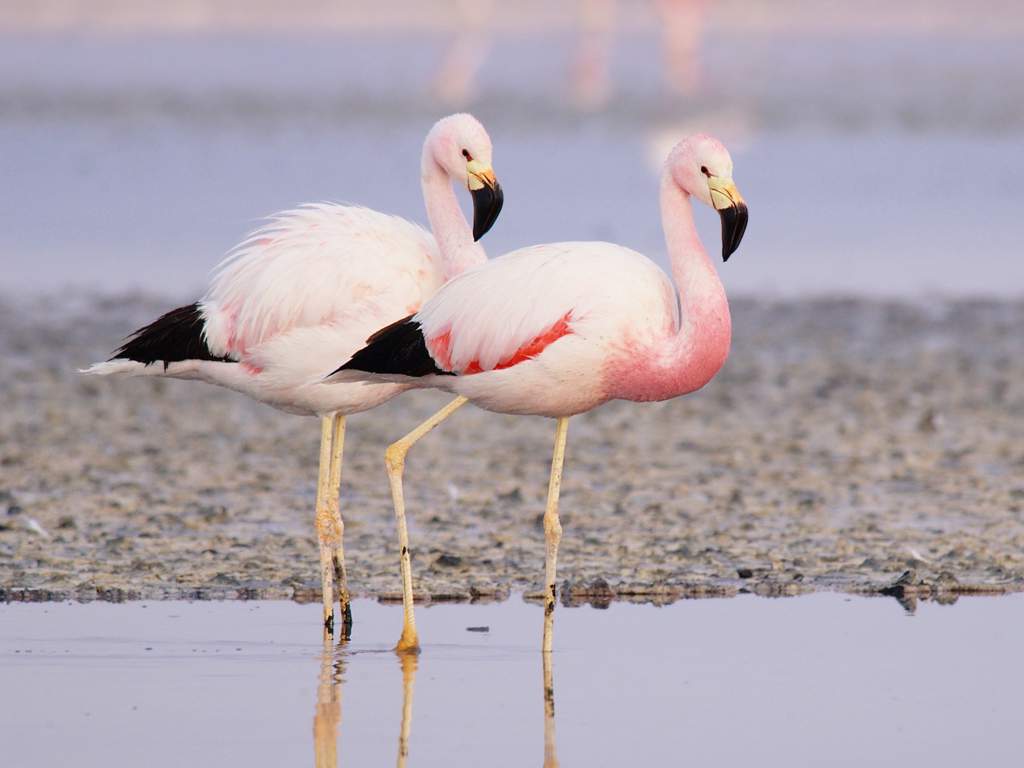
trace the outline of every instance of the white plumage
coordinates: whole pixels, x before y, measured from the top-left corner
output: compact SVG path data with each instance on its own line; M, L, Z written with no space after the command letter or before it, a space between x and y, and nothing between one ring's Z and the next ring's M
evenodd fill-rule
M214 355L228 357L234 362L191 360L172 362L166 367L121 359L95 364L86 372L101 374L153 375L200 380L231 389L288 412L312 416L340 411L350 414L375 407L404 389L403 385L355 383L332 387L321 380L339 354L352 354L377 329L416 311L445 281L439 250L431 234L409 221L362 207L331 204L316 204L277 214L233 249L217 268L209 290L199 303L207 346Z
M565 242L533 246L510 252L453 279L411 319L421 327L428 351L441 370L471 375L420 377L415 385L441 388L464 395L482 408L514 414L566 415L590 409L611 396L605 381L592 373L603 369L606 358L618 353L625 339L640 346L676 332L679 322L677 295L666 273L652 261L636 251L607 242ZM341 380L366 380L365 373L344 370L333 378ZM406 376L376 376L375 381L409 382Z
M444 277L439 251L433 237L424 228L400 218L362 207L319 203L278 214L233 250L217 268L212 284L201 304L209 319L205 331L212 350L221 354L242 353L289 329L336 324L339 317L354 316L356 306L405 308L432 295Z
M591 327L596 334L605 326L628 322L634 327L654 322L661 331L667 314L676 323L675 293L667 275L647 257L630 249L607 242L565 242L532 246L507 253L489 262L487 270L473 269L452 280L441 294L429 299L413 319L420 323L427 340L451 331L451 370L460 371L474 360L487 372L547 331L569 312L574 334ZM597 321L603 325L599 328L590 324Z

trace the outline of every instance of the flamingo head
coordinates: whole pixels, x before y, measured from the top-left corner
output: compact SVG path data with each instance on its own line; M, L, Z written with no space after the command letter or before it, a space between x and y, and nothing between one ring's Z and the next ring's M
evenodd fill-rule
M671 152L667 162L673 179L684 191L715 209L720 214L722 225L722 257L725 262L739 246L748 223L748 208L732 179L733 163L728 151L718 140L705 134L698 134L682 140Z
M428 135L424 151L449 177L466 186L472 195L474 210L473 234L474 240L479 240L494 224L502 208L503 202L503 191L496 179L492 165L492 143L486 131L480 122L470 114L461 113L448 116L437 122Z

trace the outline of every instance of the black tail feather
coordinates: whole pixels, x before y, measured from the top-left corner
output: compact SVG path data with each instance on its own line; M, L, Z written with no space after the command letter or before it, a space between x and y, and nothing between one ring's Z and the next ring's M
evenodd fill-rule
M428 352L420 324L412 319L412 314L381 329L367 339L367 345L355 353L352 358L332 373L337 373L344 370L358 370L372 373L402 375L413 377L420 377L433 374L450 375L449 372L441 370Z
M195 303L169 311L153 322L131 334L110 359L128 359L148 365L155 362L163 362L165 371L170 363L187 360L201 360L231 362L230 358L214 355L210 350L203 337L204 323L199 304Z

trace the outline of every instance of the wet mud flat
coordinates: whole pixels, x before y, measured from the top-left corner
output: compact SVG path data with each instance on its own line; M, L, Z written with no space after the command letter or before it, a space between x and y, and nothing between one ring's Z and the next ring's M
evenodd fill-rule
M425 606L417 615L424 645L420 656L397 657L391 650L401 622L401 608L360 599L354 606L358 624L350 643L321 643L318 606L268 601L0 605L0 674L7 694L0 697L5 766L170 766L390 765L414 767L546 765L913 766L1011 765L1019 757L1021 667L1018 662L1022 596L959 601L955 606L925 604L908 617L893 600L818 593L778 602L753 598L688 600L661 607L615 603L607 609L557 608L554 652L539 653L543 609L515 597L500 604Z
M565 601L666 601L693 595L786 595L818 590L893 594L908 599L1024 590L1024 303L987 301L879 303L850 300L736 301L733 354L719 377L698 394L662 404L614 403L572 420L561 506L564 532L558 563ZM84 378L74 369L107 356L124 334L175 304L173 299L80 296L73 299L0 299L0 600L318 598L317 552L312 523L319 428L315 421L282 414L226 391L193 382ZM501 416L466 407L410 454L406 479L416 591L428 601L490 599L539 589L543 564L542 514L554 422ZM350 584L357 595L387 599L400 596L393 520L382 458L384 448L446 400L440 393L412 393L349 421L342 490Z

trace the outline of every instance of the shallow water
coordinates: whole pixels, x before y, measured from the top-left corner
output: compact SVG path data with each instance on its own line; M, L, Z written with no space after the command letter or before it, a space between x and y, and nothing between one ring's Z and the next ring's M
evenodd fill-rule
M1024 677L1018 661L1024 596L964 599L949 607L926 602L910 617L895 601L819 594L799 598L684 601L663 608L614 603L609 609L558 608L550 670L544 670L540 651L541 609L516 599L501 604L424 606L417 612L424 649L416 662L403 664L389 651L402 621L399 606L357 601L355 636L349 645L325 653L316 629L319 606L280 602L79 604L11 604L0 606L0 725L6 766L310 765L389 765L398 758L404 714L409 766L530 765L596 766L686 764L729 766L1008 764L1018 753L1024 716L1018 702ZM555 718L546 721L544 671L551 674Z

